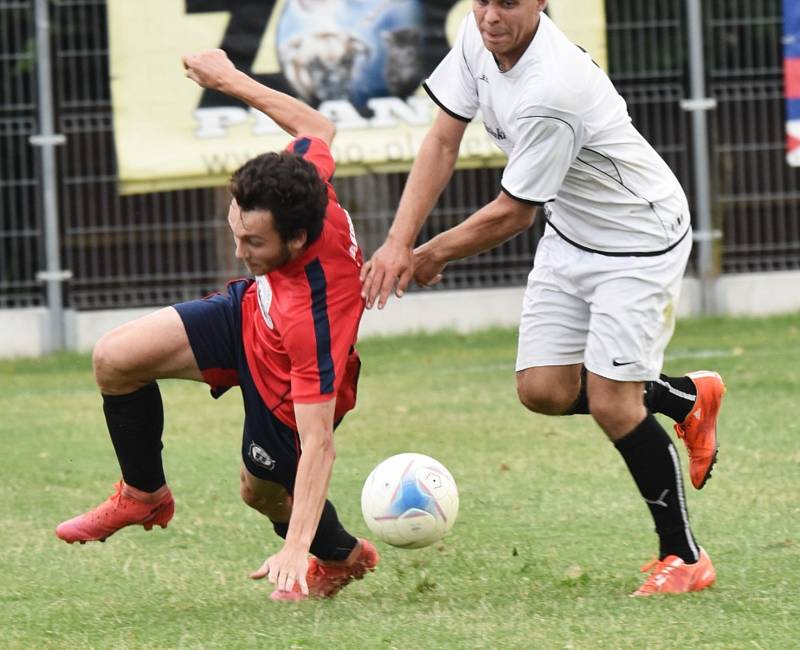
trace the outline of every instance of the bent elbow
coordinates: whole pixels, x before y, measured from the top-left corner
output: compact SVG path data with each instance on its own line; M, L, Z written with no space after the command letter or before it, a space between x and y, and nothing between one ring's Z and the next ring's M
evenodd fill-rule
M531 228L535 220L537 210L537 206L525 206L525 209L517 210L513 213L514 235L524 232Z
M331 121L325 118L325 122L321 126L320 132L318 136L323 140L330 146L334 139L337 132L336 125Z
M336 133L336 126L332 121L317 112L312 119L303 120L296 125L294 135L298 136L303 135L318 138L326 142L330 146Z

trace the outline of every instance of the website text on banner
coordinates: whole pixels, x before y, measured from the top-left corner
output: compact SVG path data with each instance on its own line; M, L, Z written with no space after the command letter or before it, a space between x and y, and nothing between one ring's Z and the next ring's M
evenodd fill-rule
M304 100L331 118L338 126L335 155L340 175L407 170L437 109L420 85L448 50L460 22L472 6L471 0L138 0L109 0L111 83L119 177L123 194L225 184L232 171L252 156L267 150L281 150L286 138L269 118L224 96L187 82L180 62L183 53L217 47L226 51L237 67L270 86ZM581 11L575 10L575 0L550 0L550 15L603 66L605 62L605 17L603 0L579 0ZM462 146L459 166L504 165L505 159L484 131L479 119L470 125Z

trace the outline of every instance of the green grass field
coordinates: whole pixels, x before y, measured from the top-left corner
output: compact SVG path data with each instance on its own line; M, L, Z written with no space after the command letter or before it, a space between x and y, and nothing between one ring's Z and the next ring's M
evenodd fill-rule
M359 509L360 486L374 464L390 454L412 450L432 455L449 467L460 487L461 513L452 533L437 546L409 552L378 544L383 558L377 572L350 586L332 601L277 604L268 599L270 585L247 577L278 545L268 523L238 499L240 399L233 391L215 403L201 384L162 381L166 418L164 462L178 507L168 530L125 529L105 543L67 546L52 534L56 524L107 497L119 475L87 356L65 355L43 359L0 362L0 631L0 648L465 648L787 648L800 646L800 315L762 320L707 319L680 322L664 368L673 374L706 367L721 371L729 387L721 418L721 450L714 477L700 493L687 486L689 508L696 534L715 562L719 580L713 589L685 596L636 599L627 596L641 581L638 569L658 549L649 514L617 453L588 417L550 418L529 414L517 403L514 386L515 332L502 330L466 336L442 335L364 341L360 347L364 361L358 406L337 432L337 461L330 495L353 534L367 534Z

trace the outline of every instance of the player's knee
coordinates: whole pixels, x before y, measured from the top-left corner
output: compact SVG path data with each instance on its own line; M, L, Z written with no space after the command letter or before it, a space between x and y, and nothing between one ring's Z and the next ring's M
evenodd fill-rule
M596 399L590 402L590 414L600 427L608 434L614 436L623 435L633 429L635 425L644 418L646 412L643 406L638 404L631 408L627 408L624 402L605 399Z
M565 413L575 399L575 395L556 385L548 384L528 378L520 374L517 378L517 392L520 402L528 409L537 413L549 415L559 415Z
M614 405L608 401L595 399L589 403L589 410L592 417L601 427L606 423L614 419Z
M113 393L118 392L118 388L123 384L130 370L128 359L123 346L117 341L113 331L101 337L94 347L92 359L96 383L103 393Z
M242 480L240 487L240 495L245 504L266 516L273 521L287 521L292 511L287 493L283 499L280 495L272 493L267 493L252 486L245 480Z
M240 495L245 504L254 509L261 511L263 505L265 500L262 494L252 488L246 481L242 481L240 485Z

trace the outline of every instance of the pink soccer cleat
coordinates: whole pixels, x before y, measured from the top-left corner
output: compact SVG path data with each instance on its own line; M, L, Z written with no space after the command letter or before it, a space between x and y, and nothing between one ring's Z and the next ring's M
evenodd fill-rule
M378 552L370 542L364 539L360 539L347 560L336 562L323 562L314 557L310 558L306 577L309 590L309 596L304 596L296 583L291 591L274 590L269 598L276 601L294 601L303 600L309 597L318 598L330 598L336 595L339 591L353 580L360 580L369 572L374 571L380 559Z
M63 522L56 529L56 535L67 543L94 541L103 541L122 528L131 525L141 525L148 531L155 525L166 528L174 513L174 502L171 492L167 489L166 494L159 502L147 503L123 494L123 481L121 480L115 484L115 493L94 509Z
M673 425L677 435L683 441L688 451L690 479L695 489L701 489L709 478L717 457L718 448L717 431L717 420L721 404L726 388L719 374L711 371L696 371L687 375L696 386L697 396L694 406L683 422Z
M678 556L670 555L662 560L655 560L642 567L643 572L650 571L650 575L641 586L631 596L638 597L669 593L683 593L703 590L713 585L716 579L716 571L709 557L704 549L700 548L700 557L697 563L688 564Z

